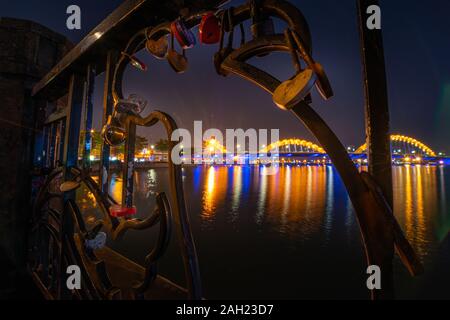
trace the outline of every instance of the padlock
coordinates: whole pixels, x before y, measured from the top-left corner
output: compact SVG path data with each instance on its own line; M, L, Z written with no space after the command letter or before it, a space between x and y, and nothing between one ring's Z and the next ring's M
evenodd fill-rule
M221 29L220 22L216 15L212 13L207 14L203 15L199 28L199 34L200 42L204 44L215 44L219 42L221 38Z
M169 63L173 70L177 73L184 73L188 68L188 61L185 55L185 51L183 48L183 53L182 55L175 51L174 46L174 36L172 33L171 47L168 52L167 59Z
M137 210L136 207L132 207L128 208L129 207L124 207L117 205L115 205L110 207L110 212L111 216L118 218L123 217L128 217L133 216L137 214Z
M171 66L175 72L179 73L183 73L187 70L188 64L186 57L183 55L178 54L176 51L170 50L168 54L168 61Z
M168 43L167 36L164 36L157 40L149 39L147 39L146 43L146 47L147 51L153 55L156 58L161 60L166 58L168 53Z
M171 24L171 31L172 33L175 37L180 45L183 49L189 49L193 47L196 43L196 40L194 35L191 30L188 29L185 24L181 19L178 19Z
M146 107L147 103L148 102L143 99L136 94L132 94L126 99L120 99L116 105L115 110L120 113L131 114L138 115L142 113Z
M282 83L275 91L273 95L273 101L278 107L284 110L288 110L293 108L297 104L303 100L310 100L310 91L314 85L317 79L317 76L311 68L302 69L301 63L298 56L297 49L291 29L286 29L284 33L287 45L292 58L293 63L297 73L294 77Z
M275 91L273 95L273 100L276 105L280 108L284 110L288 110L292 109L295 105L304 99L309 93L313 87L316 81L316 76L312 69L308 68L299 73L293 78L282 83Z
M115 147L119 146L124 143L127 137L126 131L118 125L113 120L112 116L109 116L107 124L103 127L101 134L107 144L112 147Z

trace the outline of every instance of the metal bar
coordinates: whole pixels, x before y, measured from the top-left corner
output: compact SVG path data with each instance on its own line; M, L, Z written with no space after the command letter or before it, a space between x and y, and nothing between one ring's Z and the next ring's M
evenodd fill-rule
M59 158L61 162L63 162L64 156L64 147L66 131L66 122L67 120L65 116L64 118L60 120L61 122L61 134L60 151Z
M102 128L107 122L108 118L112 115L113 111L114 104L113 93L113 81L116 62L118 61L119 53L115 51L109 51L107 57L105 76L104 88L103 107L103 119ZM109 145L103 141L102 146L100 178L101 184L101 189L103 194L105 195L109 194L109 187L108 180L110 164L110 153L111 149Z
M90 159L92 148L92 132L93 110L93 95L95 83L95 69L92 65L88 65L87 70L85 88L83 103L85 112L84 114L85 132L83 154L83 168L90 168Z
M359 24L365 93L365 117L367 141L367 153L369 168L369 172L381 188L389 205L393 208L392 166L392 157L390 143L390 121L386 75L382 31L379 29L370 30L367 26L367 20L369 16L367 13L367 8L374 5L379 6L379 0L357 0Z
M66 131L64 147L64 157L63 162L66 168L77 166L78 160L79 143L80 133L80 128L82 113L84 82L81 76L73 74L70 81L68 103L68 118L66 124Z
M61 147L62 145L61 140L62 134L61 121L59 121L55 123L55 152L54 150L55 158L55 168L59 167L59 166L61 163L62 158L61 157Z
M56 166L55 162L56 152L55 153L56 145L56 124L52 122L50 132L50 140L49 147L50 145L49 152L50 166L51 168L55 168Z
M127 131L128 135L125 145L125 156L123 170L123 177L122 200L122 204L124 207L131 208L133 205L133 199L134 181L133 177L134 169L135 151L136 129L136 124L132 123L128 123Z
M71 75L68 99L68 107L64 148L64 157L63 162L65 166L64 175L64 179L70 179L71 175L69 168L77 166L78 160L80 133L80 129L83 105L84 83L84 78L76 74ZM61 223L60 238L59 259L60 263L58 272L61 280L63 279L62 275L65 274L64 266L62 262L64 253L66 249L64 240L65 232L65 227L64 223ZM64 296L66 291L64 288L65 281L58 281L58 298L60 299ZM64 194L64 200L75 199L75 191ZM66 218L66 212L62 211L61 221L64 222Z
M306 102L301 102L292 109L293 114L306 125L306 126L316 137L327 153L340 175L355 209L361 231L368 265L376 265L380 267L382 274L382 290L371 290L372 299L393 299L393 267L394 245L393 226L392 221L387 215L383 214L383 209L376 202L344 147L335 134L317 113Z
M48 167L48 161L49 157L48 154L49 136L49 126L47 125L44 126L43 142L42 163L44 167Z

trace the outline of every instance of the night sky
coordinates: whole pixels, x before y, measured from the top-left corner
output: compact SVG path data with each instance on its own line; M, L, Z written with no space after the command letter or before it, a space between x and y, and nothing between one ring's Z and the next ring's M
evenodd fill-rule
M392 132L413 136L431 146L436 151L450 152L450 128L447 124L450 119L450 22L448 16L450 9L450 0L419 1L407 0L385 1L381 3L383 17L382 24L385 45L392 124ZM311 134L289 113L277 109L269 95L252 84L233 76L226 78L216 75L212 61L217 46L198 46L188 52L190 71L183 75L175 75L166 62L153 59L143 51L140 55L149 65L148 74L128 69L124 85L125 93L137 93L147 98L152 109L158 109L170 113L181 127L190 128L194 120L203 120L205 128L254 128L281 129L281 137L311 138ZM335 97L326 103L314 92L314 107L331 125L346 145L361 145L364 139L364 118L362 76L355 0L290 0L301 9L308 21L312 32L314 56L325 68L335 91ZM0 16L21 18L33 20L63 34L76 43L123 1L117 0L20 0L10 1L2 0L0 4ZM265 67L281 79L287 79L294 73L290 57L284 54L276 54L261 59L257 64ZM72 4L78 4L82 10L82 31L71 31L66 28L66 7ZM102 83L96 87L96 108L100 111ZM100 127L98 110L95 121L96 127ZM232 1L237 4L243 1Z

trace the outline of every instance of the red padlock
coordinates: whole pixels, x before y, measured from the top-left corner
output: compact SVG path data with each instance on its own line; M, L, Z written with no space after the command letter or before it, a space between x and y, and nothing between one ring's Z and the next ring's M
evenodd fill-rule
M137 210L136 207L126 208L128 207L122 207L118 205L115 205L110 207L110 212L111 216L118 218L123 217L128 217L133 216L137 214Z
M219 42L221 37L221 31L220 22L216 15L212 13L206 13L202 18L199 28L199 34L200 42L204 44L215 44Z
M183 49L189 49L193 47L196 43L195 37L191 30L188 29L182 20L177 20L171 24L171 31L175 36L175 37L180 45Z

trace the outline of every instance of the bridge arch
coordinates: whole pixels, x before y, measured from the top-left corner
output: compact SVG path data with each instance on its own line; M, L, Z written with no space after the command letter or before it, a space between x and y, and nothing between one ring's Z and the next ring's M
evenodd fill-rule
M394 134L396 135L391 135L391 143L398 142L402 142L419 149L420 150L426 155L431 157L435 157L436 153L429 147L420 141L411 137L407 137L409 136ZM367 144L365 143L356 150L355 153L362 153L366 152L367 148Z
M271 150L278 149L285 146L292 145L298 146L309 149L315 152L324 154L326 153L324 149L316 144L306 140L296 139L285 139L276 142L262 149L261 152L264 153L270 152Z

